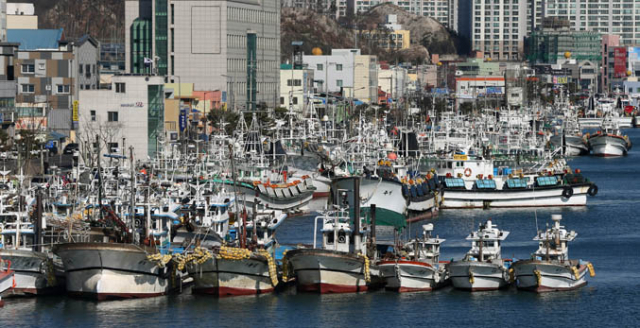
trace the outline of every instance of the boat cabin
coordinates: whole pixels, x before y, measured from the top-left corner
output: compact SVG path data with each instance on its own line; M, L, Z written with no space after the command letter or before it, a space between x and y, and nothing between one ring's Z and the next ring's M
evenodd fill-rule
M423 234L422 238L417 238L403 245L403 249L406 253L406 257L414 260L428 263L434 265L439 263L440 249L442 244L445 240L438 237L432 238L433 224L422 225L423 230Z
M471 233L466 239L472 242L472 247L466 255L465 260L470 261L478 261L483 262L495 260L501 260L501 242L505 240L510 233L507 231L499 230L496 226L492 224L491 220L489 220L483 224L481 223L478 230Z
M533 255L534 259L540 260L557 261L564 261L569 260L568 249L568 242L572 241L576 238L577 234L575 231L568 232L565 227L560 225L562 217L561 215L552 215L552 219L554 222L554 226L543 232L539 231L537 236L533 239L539 242L539 248Z

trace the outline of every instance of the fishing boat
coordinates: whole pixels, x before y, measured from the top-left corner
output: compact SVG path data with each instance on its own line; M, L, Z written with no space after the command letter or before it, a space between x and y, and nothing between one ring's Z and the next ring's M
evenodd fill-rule
M95 223L103 226L95 228L80 242L67 242L54 245L53 252L61 258L66 278L66 290L69 295L99 300L130 298L147 298L168 294L177 288L182 281L180 276L176 276L175 264L167 246L171 238L171 224L174 217L165 215L152 215L153 205L148 203L130 208L128 215L116 214L118 206L101 205L95 212ZM119 217L125 217L124 221Z
M55 262L53 258L43 251L36 241L40 239L37 235L38 229L31 221L24 212L5 212L0 215L0 257L12 263L12 269L15 279L15 287L4 292L3 296L33 296L54 293L64 289L64 276L60 264Z
M618 125L613 122L608 115L603 121L600 130L595 133L595 134L588 136L588 142L594 156L609 157L626 156L632 145L628 137L622 134Z
M6 261L0 258L0 307L4 306L4 302L1 295L14 287L15 283L14 273L11 269L11 261Z
M508 270L512 260L506 260L501 257L501 243L510 235L508 231L499 230L489 219L486 223L480 225L479 229L471 234L465 239L471 241L472 246L463 259L459 261L454 261L449 264L449 272L452 284L455 288L472 291L483 291L496 290L508 286L509 280Z
M248 221L245 211L230 230L231 243L238 247L223 245L203 250L195 250L196 254L210 253L210 256L206 256L200 261L193 261L186 264L187 271L194 281L192 292L196 294L204 294L215 295L220 297L272 293L278 284L276 268L273 252L277 246L275 235L276 230L288 216L281 211L269 209L256 210L252 211L252 219Z
M423 225L423 234L422 238L417 238L404 244L401 250L393 258L384 258L380 261L377 264L381 277L385 279L386 284L385 289L400 292L407 292L430 291L444 285L448 281L448 276L446 266L439 263L440 249L440 245L446 240L436 237L432 237L433 224Z
M569 253L568 243L574 240L578 234L574 231L567 231L560 223L562 216L555 214L551 216L555 225L545 231L539 231L534 240L539 242L539 247L529 260L521 260L514 263L512 268L517 288L537 292L564 291L579 288L587 284L586 275L596 276L593 266L590 262L579 260L569 259Z
M172 288L171 278L172 270L171 266L161 267L148 257L155 252L148 248L133 244L125 243L92 243L67 243L54 246L54 251L62 260L65 270L68 294L72 296L84 297L99 300L126 298L142 298L153 297L168 294Z
M485 208L541 207L586 206L588 196L595 196L598 191L597 186L582 175L579 170L572 173L555 174L549 171L546 175L542 172L525 176L524 174L503 176L496 178L489 176L484 178L478 177L471 188L466 187L465 182L461 177L448 176L444 178L443 199L441 208Z
M306 292L329 293L350 293L368 291L367 284L370 280L369 261L366 252L366 237L359 217L352 229L348 207L339 207L331 210L326 210L322 215L315 218L314 235L316 236L318 221L322 221L322 248L316 248L316 241L314 236L314 248L300 248L288 251L283 259L283 274L287 276L292 274L295 278L298 291ZM358 209L353 213L359 213Z

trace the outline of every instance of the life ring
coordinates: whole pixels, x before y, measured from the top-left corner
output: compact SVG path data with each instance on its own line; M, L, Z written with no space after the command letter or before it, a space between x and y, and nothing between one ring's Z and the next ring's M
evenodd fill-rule
M573 194L573 188L567 186L563 189L562 194L563 197L569 199Z
M592 196L592 197L597 195L598 191L598 189L597 185L594 184L590 186L587 192L588 194L588 195Z
M470 177L472 174L472 170L470 168L466 168L464 171L464 175L467 177Z

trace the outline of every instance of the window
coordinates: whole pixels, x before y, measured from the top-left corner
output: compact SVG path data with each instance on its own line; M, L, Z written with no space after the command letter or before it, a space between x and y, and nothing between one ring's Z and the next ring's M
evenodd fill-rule
M341 64L336 64L336 70L338 71L342 71L343 67L343 65Z
M25 64L21 65L21 72L24 73L34 73L35 69L35 65L33 64Z
M118 122L118 112L108 112L108 122Z
M91 88L91 85L87 84L86 86L85 84L85 89L88 90L92 89Z
M91 110L90 113L91 121L96 121L96 112L95 110Z
M86 64L85 67L85 74L86 72L85 76L88 78L92 77L91 76L91 66L90 64Z
M338 87L342 87L343 85L343 80L337 80L336 83Z
M293 97L293 104L296 105L298 104L298 97Z
M79 73L82 74L83 74L83 65L79 65Z
M70 86L68 85L57 85L57 93L62 94L68 94L70 91Z
M81 84L80 87L81 90L84 90L84 85Z
M35 88L33 84L22 84L22 93L33 93L35 92Z
M280 97L280 104L283 105L284 105L284 97Z
M110 153L117 153L119 149L118 148L118 143L108 143L108 148Z
M317 69L318 71L322 71L323 69L323 64L317 64Z
M125 83L115 83L116 94L117 93L125 93L126 91Z

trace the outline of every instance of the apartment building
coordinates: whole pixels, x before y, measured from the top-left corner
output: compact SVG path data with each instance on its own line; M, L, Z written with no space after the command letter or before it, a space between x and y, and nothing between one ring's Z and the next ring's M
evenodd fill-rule
M468 31L461 31L461 34L466 35L470 38L471 42L472 50L483 52L485 59L499 60L503 61L510 60L517 60L521 58L524 48L524 38L527 32L527 14L528 4L526 0L473 0L473 4L467 18L472 25L468 27ZM466 18L460 17L460 22Z

